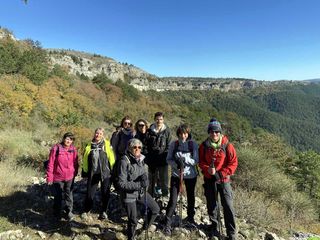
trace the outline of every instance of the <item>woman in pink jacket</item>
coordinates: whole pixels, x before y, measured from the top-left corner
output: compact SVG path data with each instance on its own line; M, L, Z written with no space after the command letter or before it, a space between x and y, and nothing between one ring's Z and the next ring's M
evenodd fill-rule
M75 139L73 134L69 132L66 132L63 137L61 143L55 144L52 148L50 152L48 165L47 170L47 183L54 186L54 204L53 206L54 216L60 220L61 216L62 197L64 194L66 215L68 220L72 220L74 216L72 212L73 206L73 198L72 194L73 186L74 179L77 174L78 170L78 156L77 151L73 144Z

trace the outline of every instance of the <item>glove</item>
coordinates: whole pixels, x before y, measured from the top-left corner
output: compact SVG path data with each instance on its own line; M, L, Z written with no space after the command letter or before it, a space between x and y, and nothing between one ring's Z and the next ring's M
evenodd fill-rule
M182 152L176 152L174 157L176 158L174 159L178 159L182 157Z
M142 188L146 188L149 184L148 183L148 178L147 174L143 174L141 177L141 179L140 183Z
M184 167L184 158L182 157L178 158L177 158L176 162L178 170L179 169L185 168Z

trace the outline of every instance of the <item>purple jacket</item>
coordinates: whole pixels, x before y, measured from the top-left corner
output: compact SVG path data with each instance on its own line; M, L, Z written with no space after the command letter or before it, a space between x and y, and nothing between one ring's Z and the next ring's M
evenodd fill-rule
M49 157L49 161L47 169L47 183L51 182L66 181L73 179L77 174L78 170L78 156L76 148L72 145L68 149L64 148L61 144L56 144L51 148Z

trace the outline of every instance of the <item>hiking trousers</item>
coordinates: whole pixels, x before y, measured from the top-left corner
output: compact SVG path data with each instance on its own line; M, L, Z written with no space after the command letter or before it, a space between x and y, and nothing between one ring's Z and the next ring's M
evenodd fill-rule
M93 206L94 198L99 182L101 182L101 213L107 211L110 195L110 178L106 178L102 180L101 179L101 174L94 174L93 176L88 178L87 183L87 194L85 204L85 212L89 212L92 208Z
M73 187L73 179L68 181L63 181L55 182L53 183L54 189L54 201L53 208L55 217L56 216L60 216L61 212L62 204L63 197L65 201L65 208L67 212L67 214L73 210L73 197L72 193Z
M131 202L126 202L124 203L125 205L128 217L127 232L128 240L130 240L134 238L136 230L137 222L137 203L143 205L148 208L148 211L147 222L144 223L144 227L147 228L152 224L159 213L160 209L158 205L154 199L153 199L149 193L145 193L148 195L146 197L145 194L140 198L135 201ZM147 197L147 199L144 198Z
M171 178L170 191L170 198L166 211L166 217L165 222L166 220L166 226L171 227L172 217L177 204L177 200L179 193L180 183L180 179L172 176ZM186 185L187 201L187 214L188 218L193 219L195 212L195 189L197 178L192 178L190 179L184 179L185 187Z
M225 183L221 183L215 184L215 180L213 177L212 179L204 178L204 191L207 203L207 208L208 214L213 226L214 230L218 230L219 223L218 216L218 209L216 196L215 191L218 191L223 209L224 219L227 235L228 236L234 236L236 233L235 212L233 206L233 194L230 182Z

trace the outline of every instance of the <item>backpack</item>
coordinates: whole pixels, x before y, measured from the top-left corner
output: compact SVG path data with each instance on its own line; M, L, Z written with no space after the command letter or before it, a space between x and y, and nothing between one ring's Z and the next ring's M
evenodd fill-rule
M121 167L121 159L117 159L112 172L112 181L116 191L119 192L120 190L119 182L119 178ZM129 164L131 163L129 159L125 154L124 156Z
M189 140L188 143L188 150L191 154L192 157L193 154L194 146L193 141ZM176 139L175 144L173 152L173 156L175 156L175 154L177 151L179 144L179 140L177 140Z
M43 166L45 171L47 171L48 166L49 162L49 159L47 159L47 160L43 162ZM60 150L59 144L55 145L57 146L55 157L56 159L59 154L59 148Z

